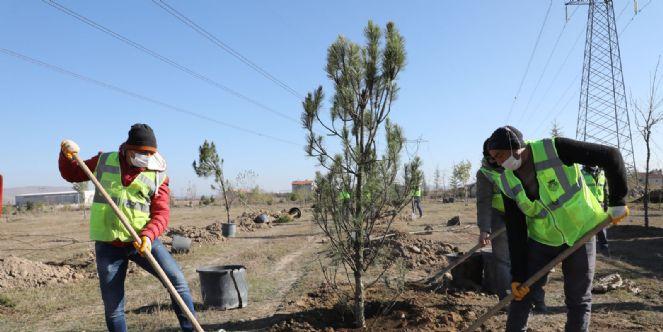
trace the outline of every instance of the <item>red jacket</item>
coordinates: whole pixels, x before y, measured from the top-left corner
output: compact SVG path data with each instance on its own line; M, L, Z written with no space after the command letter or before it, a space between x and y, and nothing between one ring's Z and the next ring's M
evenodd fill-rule
M151 197L150 214L150 220L140 232L140 236L148 236L152 242L162 234L166 229L169 223L170 210L169 205L170 190L168 185L170 180L166 178L155 194ZM75 160L69 160L60 152L59 161L59 169L62 177L69 182L83 182L89 180L87 176L79 166ZM124 157L124 146L122 145L119 150L120 156L120 164L122 183L125 187L131 184L133 181L144 169L135 167L128 164ZM94 173L101 152L100 153L84 162Z

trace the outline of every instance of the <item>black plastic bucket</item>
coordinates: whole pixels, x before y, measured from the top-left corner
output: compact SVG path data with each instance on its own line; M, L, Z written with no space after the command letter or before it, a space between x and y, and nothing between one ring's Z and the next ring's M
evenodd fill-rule
M225 237L235 237L236 231L236 224L232 223L223 223L222 226L222 235Z
M199 275L203 302L206 306L217 307L223 310L246 307L248 303L248 285L246 281L246 267L239 265L226 265L222 266L212 266L197 268Z

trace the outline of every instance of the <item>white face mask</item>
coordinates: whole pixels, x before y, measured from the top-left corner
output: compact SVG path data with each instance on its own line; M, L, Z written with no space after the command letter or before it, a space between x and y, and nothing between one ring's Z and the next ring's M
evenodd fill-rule
M522 164L522 158L518 159L516 159L512 150L512 152L509 158L504 161L501 166L507 169L514 171L520 168Z
M145 168L156 171L165 171L167 166L164 158L157 152L150 156L146 154L136 153L134 155L130 160L131 164L136 167Z
M150 157L149 155L145 154L138 153L134 153L134 156L130 158L130 161L132 165L136 167L147 168L149 163Z
M149 159L148 162L147 167L149 170L158 171L165 171L167 167L167 165L165 159L161 156L159 152L155 152Z

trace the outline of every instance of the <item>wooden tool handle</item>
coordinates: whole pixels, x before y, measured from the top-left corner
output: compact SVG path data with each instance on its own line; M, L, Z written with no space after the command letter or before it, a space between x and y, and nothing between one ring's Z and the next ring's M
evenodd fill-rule
M130 224L123 213L119 209L108 193L107 193L98 180L76 152L72 155L78 164L88 177L94 184L97 190L104 198L111 207L118 217L123 225L137 243L143 243L139 236ZM170 293L194 327L196 331L200 332L204 332L204 331L193 314L186 305L181 297L177 292L165 273L151 253L147 250L144 254L148 261Z
M547 274L550 270L592 239L595 235L603 229L609 227L613 220L609 217L587 233L572 246L564 250L560 254L522 283L521 287L530 287L537 281ZM514 298L513 294L509 294L498 303L490 309L469 327L463 331L466 332L476 331L484 322L504 307L508 305Z

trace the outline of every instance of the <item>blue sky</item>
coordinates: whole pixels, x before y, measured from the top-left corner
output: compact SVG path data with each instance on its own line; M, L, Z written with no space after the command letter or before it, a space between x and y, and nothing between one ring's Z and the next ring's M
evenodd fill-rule
M574 137L580 82L574 80L581 71L587 8L579 7L566 27L544 74L544 65L565 22L564 2L555 0L524 84L511 116L507 117L546 11L549 1L171 1L167 2L227 44L302 94L323 83L329 98L332 94L323 69L328 45L340 34L360 43L362 30L370 18L382 26L393 20L406 39L407 65L400 78L401 95L394 105L393 120L403 126L407 137L427 140L418 149L429 177L437 165L448 174L453 163L467 158L477 166L483 140L497 127L509 123L520 128L528 139L547 136L553 118L559 122L565 135ZM295 143L291 144L250 134L171 110L56 73L0 53L0 137L4 143L0 167L6 187L33 185L66 185L57 171L58 142L67 137L80 143L83 157L117 148L125 139L131 123L144 122L154 127L162 154L168 159L171 185L176 194L182 194L189 183L195 184L199 193L206 191L210 182L196 178L191 165L204 138L214 140L226 162L226 172L230 177L247 168L258 173L257 183L269 190L288 190L292 180L312 177L316 162L306 157L303 148L305 134L299 124L274 114L202 82L72 18L39 1L0 1L0 46L192 112ZM194 32L148 0L102 2L61 0L61 4L112 30L296 120L302 111L301 101ZM631 0L615 0L615 13L623 12L617 23L620 30L633 19L620 37L625 83L635 97L645 97L650 75L663 48L663 1L639 1L644 10L634 17ZM656 131L653 164L659 168L663 159L663 127ZM643 166L644 150L640 138L634 135L638 165ZM533 91L540 76L541 84Z

